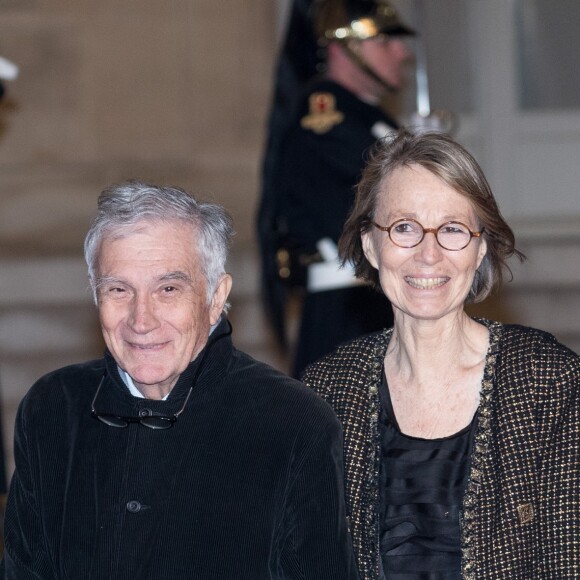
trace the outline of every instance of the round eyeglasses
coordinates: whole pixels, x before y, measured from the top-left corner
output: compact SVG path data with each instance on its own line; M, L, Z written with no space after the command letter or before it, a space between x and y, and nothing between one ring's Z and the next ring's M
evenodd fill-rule
M481 236L484 231L484 228L477 232L471 231L468 226L460 222L452 221L446 222L437 228L425 228L417 221L413 219L399 219L389 226L382 226L371 220L371 223L380 230L388 233L389 237L394 244L403 248L412 248L420 244L423 240L426 233L433 233L439 245L446 250L457 251L464 249L468 246L472 238Z
M104 381L106 377L103 377L100 382L91 405L91 415L103 423L111 427L124 428L133 423L138 423L148 428L156 430L163 430L171 428L185 409L193 389L193 385L189 390L182 406L179 411L172 415L154 415L144 409L139 416L124 416L108 413L101 413L95 410L95 403Z

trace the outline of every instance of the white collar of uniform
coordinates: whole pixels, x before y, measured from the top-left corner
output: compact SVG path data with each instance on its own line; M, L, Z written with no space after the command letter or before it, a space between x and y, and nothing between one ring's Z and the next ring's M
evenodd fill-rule
M395 133L396 133L395 129L386 123L382 121L377 121L371 128L371 134L377 139L382 139Z

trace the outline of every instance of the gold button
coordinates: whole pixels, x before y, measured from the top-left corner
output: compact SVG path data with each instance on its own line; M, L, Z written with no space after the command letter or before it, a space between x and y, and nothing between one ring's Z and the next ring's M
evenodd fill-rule
M534 511L533 507L531 503L522 504L517 506L518 518L521 525L528 524L533 520L534 516Z

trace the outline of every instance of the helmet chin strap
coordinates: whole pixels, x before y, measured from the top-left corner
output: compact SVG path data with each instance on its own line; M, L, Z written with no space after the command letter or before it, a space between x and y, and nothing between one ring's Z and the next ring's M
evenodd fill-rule
M341 41L341 45L350 59L366 74L369 76L385 89L389 92L393 93L398 92L398 89L389 83L379 75L376 72L363 58L358 51L355 42L351 41L345 43Z

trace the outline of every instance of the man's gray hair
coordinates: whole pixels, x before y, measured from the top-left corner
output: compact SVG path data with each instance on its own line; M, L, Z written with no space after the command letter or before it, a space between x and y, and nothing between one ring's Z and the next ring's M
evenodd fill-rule
M100 195L98 201L98 212L90 227L84 242L84 253L94 297L96 303L97 269L101 244L105 237L123 235L123 231L143 221L152 222L163 222L180 221L191 225L197 231L197 251L201 261L202 272L207 282L207 298L209 304L221 277L225 272L225 267L232 238L234 234L232 218L223 207L213 203L197 201L190 193L178 187L158 186L134 180L109 186Z

